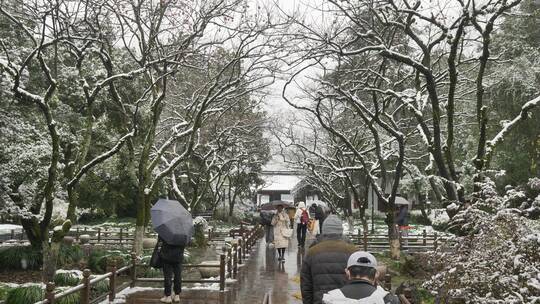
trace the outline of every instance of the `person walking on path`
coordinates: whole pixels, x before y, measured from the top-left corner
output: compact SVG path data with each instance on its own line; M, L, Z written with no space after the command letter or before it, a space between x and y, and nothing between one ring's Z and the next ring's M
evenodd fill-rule
M307 252L303 262L300 278L301 291L303 304L321 304L324 293L334 289L343 287L346 282L344 271L346 267L349 256L356 251L355 246L346 242L343 238L343 230L342 221L335 215L329 215L324 222L322 233L317 240L310 247Z
M290 222L289 217L285 211L283 205L277 205L277 214L273 217L272 222L274 229L274 243L275 247L278 251L278 261L284 261L284 254L285 250L288 246L288 242L291 235L292 229L289 228Z
M313 214L314 214L315 219L318 221L319 225L319 232L320 230L322 233L322 229L323 223L325 219L325 215L322 207L321 206L314 203L312 206L314 210Z
M323 299L323 304L353 304L357 303L382 304L401 304L400 299L376 284L378 276L376 257L367 252L361 251L357 251L349 257L345 271L349 283L341 288L332 290L324 294Z
M261 224L264 226L265 232L265 239L267 246L271 243L272 243L274 238L273 233L273 231L272 220L275 214L275 211L271 210L261 210L260 213L261 220Z
M298 246L303 248L305 244L307 227L310 217L307 209L304 202L299 202L297 208L294 218L296 226Z
M161 261L163 265L164 285L164 297L159 300L163 303L171 303L180 301L181 286L182 280L181 276L184 250L184 246L170 245L162 239L158 237L158 242L161 242L161 249L159 255ZM173 274L174 276L174 295L172 292Z

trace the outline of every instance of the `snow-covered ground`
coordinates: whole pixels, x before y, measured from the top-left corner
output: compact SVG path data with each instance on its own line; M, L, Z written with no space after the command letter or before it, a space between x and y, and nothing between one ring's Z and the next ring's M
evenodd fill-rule
M447 233L435 230L431 225L414 224L410 224L409 234L418 235L422 234L425 229L427 234L432 234L436 232L441 235L446 235ZM444 209L433 209L428 215L433 224L439 225L443 223L448 222L449 219L447 214ZM344 220L343 223L344 234L358 234L362 226L361 220L355 218L354 223L354 227L350 227L349 223ZM375 234L379 235L380 234L386 235L388 231L387 224L379 219L376 219L373 224ZM369 233L371 233L372 223L370 219L368 219L368 223ZM420 214L420 210L414 210L410 213L416 214Z
M147 291L162 291L162 288L144 287L136 287L132 288L127 288L122 291L116 295L116 299L112 302L105 300L98 304L121 304L126 303L126 299L129 295L140 292ZM183 290L206 290L219 291L219 283L196 283L191 287L183 287ZM229 278L225 280L227 284L235 283L237 280ZM210 278L207 280L217 280L220 278Z
M4 234L11 233L11 230L16 230L14 231L19 232L22 230L22 226L18 225L8 224L0 224L0 234Z

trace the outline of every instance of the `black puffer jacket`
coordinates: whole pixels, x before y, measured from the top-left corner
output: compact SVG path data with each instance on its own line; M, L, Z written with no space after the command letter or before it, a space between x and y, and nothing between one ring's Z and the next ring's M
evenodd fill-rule
M161 242L160 257L164 263L174 264L177 263L182 263L183 261L184 250L184 246L180 246L170 245L168 244L160 238L159 241Z
M304 259L301 272L301 288L303 304L322 304L323 294L331 290L343 287L346 283L345 270L349 256L356 251L355 247L343 240L341 235L324 235L309 248Z

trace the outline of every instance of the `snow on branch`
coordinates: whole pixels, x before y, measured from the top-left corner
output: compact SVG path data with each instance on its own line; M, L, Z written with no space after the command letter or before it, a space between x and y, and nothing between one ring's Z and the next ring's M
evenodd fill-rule
M118 141L114 147L102 154L96 157L81 168L74 178L69 181L67 185L69 187L73 186L83 175L93 167L109 158L118 152L125 142L130 138L134 136L135 131L131 131L118 140Z
M503 128L493 137L493 139L487 142L488 148L488 155L492 153L494 147L498 144L504 140L504 138L517 124L519 122L526 119L528 115L528 111L529 111L540 104L540 95L524 104L521 109L520 113L512 120L504 124Z

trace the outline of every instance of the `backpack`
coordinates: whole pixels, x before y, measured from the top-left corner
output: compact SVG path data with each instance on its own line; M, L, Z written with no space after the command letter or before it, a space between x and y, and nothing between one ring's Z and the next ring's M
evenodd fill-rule
M304 225L306 225L309 221L309 215L307 211L307 210L303 209L305 210L302 210L302 213L300 219L300 223Z

